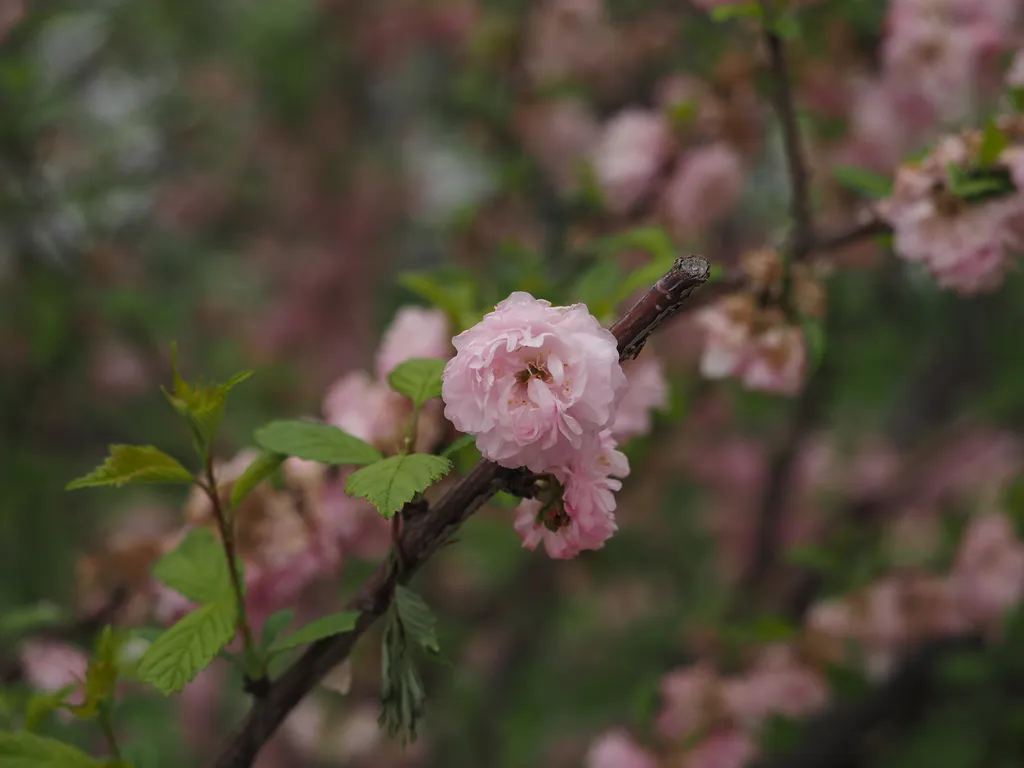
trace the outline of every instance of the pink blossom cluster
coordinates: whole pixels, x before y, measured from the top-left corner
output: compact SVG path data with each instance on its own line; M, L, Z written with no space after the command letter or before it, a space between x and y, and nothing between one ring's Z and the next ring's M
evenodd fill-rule
M443 396L446 417L463 433L474 435L483 457L509 468L525 467L547 477L548 486L538 498L521 502L515 527L531 550L543 541L550 557L569 558L586 549L600 548L616 529L614 493L630 470L625 456L617 450L612 431L618 406L628 383L619 361L616 339L581 304L560 307L518 291L500 303L477 324L454 338L456 354L448 363L443 374Z
M879 212L894 228L896 253L907 261L922 264L940 285L968 295L995 290L1001 285L1006 274L1015 267L1016 257L1024 243L1024 185L1024 125L1017 117L1000 120L1000 127L1011 141L991 169L1008 171L1013 190L976 200L964 199L956 193L949 174L951 167L965 174L985 169L979 158L984 141L982 131L971 131L946 137L920 162L907 164L898 168L892 195L880 204Z
M705 342L700 362L701 374L710 379L739 378L748 389L788 395L796 394L802 387L806 376L808 355L804 331L800 325L795 324L778 304L781 299L782 264L774 251L756 251L745 255L743 262L748 281L748 291L727 296L697 313L696 322L705 333ZM824 312L824 290L804 265L794 265L790 270L792 276L789 302L800 316L820 317Z

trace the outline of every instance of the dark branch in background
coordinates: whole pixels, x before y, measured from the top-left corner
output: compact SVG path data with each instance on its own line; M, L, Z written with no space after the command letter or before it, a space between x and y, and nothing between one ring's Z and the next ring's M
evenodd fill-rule
M760 0L764 19L764 35L768 50L770 73L772 77L773 101L781 126L791 189L791 213L794 229L789 247L793 261L804 261L812 252L814 237L814 225L811 208L809 173L804 155L783 41L774 30L774 20L769 0Z
M941 640L925 645L903 661L886 682L861 699L841 703L808 725L813 736L783 755L769 756L756 761L750 768L843 768L859 765L864 735L886 725L911 724L918 719L936 691L936 670L943 656L952 652L980 648L981 638L965 637Z
M266 696L255 703L242 727L214 763L214 768L249 768L261 748L301 699L331 670L347 657L356 641L388 608L397 578L395 571L385 560L359 589L346 608L361 613L352 631L313 643L277 680L272 682ZM443 545L463 522L500 490L528 496L533 486L533 477L523 470L510 470L482 460L427 511L409 517L402 532L401 543L405 566L401 578L407 580ZM710 269L705 259L691 257L679 260L611 329L617 340L621 360L636 357L650 334L667 318L675 312L691 292L708 280Z

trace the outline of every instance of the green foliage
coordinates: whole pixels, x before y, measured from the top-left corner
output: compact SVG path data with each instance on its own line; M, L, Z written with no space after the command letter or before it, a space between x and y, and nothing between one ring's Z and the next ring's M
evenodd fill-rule
M234 482L230 498L231 505L236 506L262 481L268 477L278 469L287 457L285 454L263 450Z
M102 763L76 748L57 740L40 736L24 731L0 733L0 768L101 768Z
M451 268L430 272L410 272L399 274L397 278L399 284L414 294L446 313L456 329L462 330L474 324L477 319L479 298L476 279L466 271Z
M994 119L990 118L987 122L984 131L978 159L979 164L983 166L991 166L997 162L1001 153L1009 145L1009 137L999 128Z
M125 639L124 634L116 631L108 625L101 634L97 644L95 652L88 665L84 689L85 698L82 704L69 706L70 711L77 717L90 720L98 715L101 708L113 698L119 673L119 658Z
M950 652L942 656L938 663L938 675L943 684L952 689L968 689L986 685L992 682L996 671L993 663L993 659L989 654L979 650L965 650Z
M950 192L963 200L973 202L979 202L1013 193L1015 189L1008 170L1001 168L981 168L965 170L951 163L947 168L947 180Z
M446 458L452 458L465 448L471 445L475 445L476 435L463 435L447 445L441 452L440 455Z
M717 22L723 22L736 19L747 18L759 20L762 18L762 9L759 2L748 2L744 3L731 3L717 6L711 9L709 14L712 19Z
M151 446L111 445L109 449L109 455L103 464L92 472L67 484L66 491L88 487L112 486L119 487L130 484L157 483L168 483L191 484L194 480L192 474L174 458Z
M66 701L68 696L80 688L78 684L72 684L53 692L42 692L31 694L25 706L23 726L26 731L32 732L40 730L51 714L59 710L68 708Z
M383 456L375 448L364 441L334 426L322 423L294 420L273 421L255 432L255 438L258 445L264 450L330 465L365 465L380 461Z
M823 359L826 348L826 333L824 324L816 318L804 317L801 321L807 352L808 369L810 373L818 369Z
M253 371L245 371L237 373L224 383L203 383L199 381L192 383L185 381L180 374L177 363L177 348L172 346L173 388L171 392L163 389L165 395L176 411L188 420L191 427L197 450L201 456L205 457L222 419L228 395L233 388L250 377Z
M425 454L410 454L391 457L362 468L351 475L346 483L346 491L349 495L366 499L372 503L385 518L389 519L417 495L448 473L452 467L451 461L444 457Z
M57 605L47 602L40 602L33 605L9 610L0 615L0 639L18 636L27 633L41 630L58 625L69 617L67 613Z
M402 585L396 585L394 596L394 607L396 611L406 638L414 642L425 651L438 654L440 650L436 633L436 617L419 594Z
M301 627L291 634L278 639L270 644L267 650L271 654L275 654L315 642L321 639L350 631L354 628L360 613L353 611L344 611L319 618Z
M232 583L226 555L223 547L210 531L204 528L197 528L190 531L176 548L162 557L153 567L153 574L156 579L193 601L202 604L233 600Z
M294 609L284 609L273 614L267 618L264 624L260 641L260 647L265 651L273 644L282 631L286 629L294 619L296 613Z
M442 376L445 366L445 361L433 358L415 358L403 362L394 368L388 376L389 384L393 390L412 399L415 408L420 408L428 400L441 396L442 388Z
M879 199L888 197L892 193L893 182L890 177L881 175L860 167L843 165L835 167L832 172L834 179L845 188L858 193L869 199Z
M192 611L156 639L143 655L137 670L139 680L150 684L166 695L180 690L214 659L219 651L234 638L238 608L233 601L224 600L201 606Z
M418 725L425 712L426 693L416 665L414 651L418 649L435 656L439 651L435 628L436 620L429 608L419 595L402 585L397 585L393 602L389 610L382 640L381 666L382 670L381 714L379 722L391 736L399 736L403 743L416 740Z
M1014 87L1009 89L1007 95L1013 110L1019 113L1024 111L1024 87Z

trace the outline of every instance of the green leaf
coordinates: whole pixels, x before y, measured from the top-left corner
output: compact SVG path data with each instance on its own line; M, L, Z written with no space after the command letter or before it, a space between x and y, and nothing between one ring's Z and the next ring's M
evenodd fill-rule
M184 380L180 374L177 362L177 346L172 344L173 392L163 390L166 397L178 413L189 420L199 453L205 455L209 445L218 430L222 418L228 395L233 388L247 379L252 375L252 371L239 372L222 384L197 382L191 383Z
M618 264L610 259L602 258L585 271L570 290L572 300L586 305L589 311L596 317L600 318L615 310L615 297L623 281L622 273Z
M68 619L68 613L56 605L48 602L40 602L30 606L12 609L0 616L0 638L10 637L51 627L56 626Z
M57 691L42 693L34 693L27 701L24 714L24 727L26 731L33 732L40 729L50 715L56 711L67 707L66 700L69 695L80 688L80 684L71 684Z
M260 644L263 649L269 648L277 638L291 623L294 619L295 615L295 609L284 609L273 614L266 619L263 626Z
M836 565L836 556L827 550L818 546L794 546L785 552L785 557L788 562L816 572L826 573L832 571Z
M177 483L190 484L194 482L192 474L174 458L151 446L112 445L108 448L110 454L102 465L90 473L67 484L66 490L70 490L88 487L111 486L119 487L129 484L154 483Z
M807 351L808 369L813 372L820 366L826 349L826 333L823 323L816 318L804 317L801 323L804 335Z
M879 199L888 197L892 193L893 183L891 178L862 168L844 165L833 168L833 175L836 181L844 187L872 199Z
M1008 90L1008 95L1011 106L1015 112L1024 112L1024 87L1013 87Z
M452 462L444 457L425 454L410 454L391 457L362 468L351 475L346 483L346 492L351 496L368 499L385 518L389 519L416 495L447 474L452 468Z
M962 689L979 688L990 684L996 671L995 667L988 653L979 651L954 651L945 655L939 660L938 669L939 678L945 685L955 689Z
M233 600L233 592L226 554L223 547L210 531L204 528L196 528L191 530L176 548L162 557L153 567L153 575L157 580L195 602L203 604Z
M476 435L463 435L452 442L441 451L440 455L446 458L450 458L459 453L464 448L470 445L475 445Z
M166 695L180 690L214 659L219 651L235 636L237 615L235 603L223 601L202 606L191 612L160 636L147 650L140 661L137 673L138 679L153 686Z
M403 362L394 368L388 376L389 384L393 390L411 398L415 407L419 408L427 401L433 398L441 396L442 388L442 376L445 366L445 361L433 358L414 358Z
M400 285L446 313L455 327L461 330L474 323L469 319L475 316L478 303L478 295L476 282L473 276L464 270L452 269L448 268L431 272L405 273L399 274L397 280Z
M334 426L322 423L293 420L272 422L256 431L255 438L258 445L265 450L331 465L365 465L380 461L383 455L366 442Z
M1016 191L1008 170L1004 168L982 168L967 170L961 169L951 163L947 168L947 179L950 191L955 195L966 201L982 201L1006 195Z
M798 629L789 621L782 616L772 615L764 615L755 620L752 627L752 635L758 643L767 644L792 640Z
M436 618L429 607L419 594L402 585L395 585L394 606L402 625L403 630L407 637L429 653L436 654L440 652L436 632Z
M232 507L236 506L263 480L272 474L283 462L288 457L284 454L264 450L260 453L246 469L235 481L232 487L230 502Z
M378 721L391 737L399 736L403 743L416 740L418 726L425 713L426 694L413 657L406 642L406 636L394 602L388 612L381 645L381 714Z
M99 713L101 706L113 697L118 676L120 653L126 638L124 634L107 625L100 636L95 652L87 667L85 686L85 698L82 704L69 706L70 711L77 717L85 719L96 717Z
M711 9L709 14L712 19L717 22L723 22L742 18L761 19L762 15L762 10L759 2L748 2L746 3L734 3L716 6Z
M1009 139L1005 132L1000 129L992 117L987 122L984 131L981 145L979 151L978 162L983 166L991 166L997 162L1001 153L1009 145Z
M355 626L360 614L356 611L345 611L321 617L298 629L293 633L277 640L267 649L273 654L312 643L323 638L351 631Z
M33 734L26 731L0 733L0 768L100 768L102 763L76 748L63 742Z

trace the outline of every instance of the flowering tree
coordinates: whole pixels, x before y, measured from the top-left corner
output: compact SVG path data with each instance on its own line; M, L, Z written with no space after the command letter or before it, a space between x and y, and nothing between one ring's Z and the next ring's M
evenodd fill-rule
M209 765L223 768L363 761L375 765L585 764L589 768L1012 765L1022 750L1019 654L1024 649L1023 447L1018 260L1024 235L1024 11L1012 0L737 0L636 4L585 0L241 7L217 2L202 18L158 2L103 7L0 1L0 284L11 289L2 356L8 461L5 484L54 486L55 469L34 458L60 445L76 468L114 441L96 468L66 485L77 493L38 506L47 542L62 521L44 510L89 503L80 488L179 493L170 516L146 510L175 496L138 496L91 552L80 555L70 610L10 587L1 644L0 767ZM220 381L188 378L171 338L217 371L250 359L256 369ZM37 554L29 543L4 558L12 586ZM381 334L373 332L374 292L389 312ZM81 416L97 403L116 403L108 420ZM31 518L30 495L17 501L12 521Z

